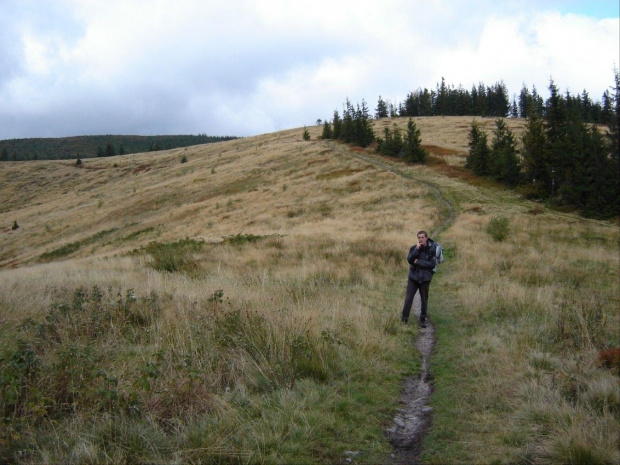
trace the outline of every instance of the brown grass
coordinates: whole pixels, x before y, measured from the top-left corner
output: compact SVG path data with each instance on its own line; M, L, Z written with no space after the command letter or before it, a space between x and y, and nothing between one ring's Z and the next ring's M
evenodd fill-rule
M604 460L617 458L617 375L598 362L597 354L617 347L619 254L617 226L544 209L488 182L471 177L462 167L472 117L416 118L424 146L432 153L427 167L376 156L376 165L331 148L330 142L317 140L322 128L309 126L312 141L304 142L298 129L203 146L104 159L83 160L83 170L63 160L2 164L0 226L0 324L7 344L15 344L21 333L9 332L26 321L43 322L58 302L70 302L77 289L99 287L104 304L115 310L127 292L134 292L142 313L156 295L158 315L132 315L153 320L146 333L127 332L123 337L146 337L146 344L128 343L121 338L96 342L110 371L118 373L125 393L136 389L132 381L157 354L165 354L171 373L186 373L158 379L143 404L159 430L176 431L192 444L175 461L277 463L304 454L305 463L341 463L343 448L363 448L358 463L381 463L388 450L381 430L391 416L403 376L411 372L413 331L397 326L407 266L403 259L417 230L434 230L446 217L430 183L437 185L458 211L453 225L439 237L446 248L446 262L433 282L430 313L439 338L431 369L435 377L434 424L425 459L428 463L560 463L578 447L590 447ZM107 421L96 428L83 413L53 426L67 441L50 440L49 430L38 443L50 463L77 456L92 462L101 451L93 437L106 438ZM154 268L157 257L146 251L149 243L168 245L187 238L197 247L183 251L180 271L164 272ZM510 218L510 234L505 242L493 242L485 231L491 217ZM198 364L203 387L196 389L179 361L188 356ZM300 352L314 380L292 378L287 374ZM149 437L153 451L169 437L141 430L134 436ZM139 460L161 463L174 460L170 455L145 453ZM406 117L373 122L406 130ZM240 337L222 340L222 330L237 322ZM114 449L119 461L139 461L125 455L130 448L123 444ZM258 241L234 245L227 237L259 237ZM523 130L523 120L505 120L516 133ZM494 119L475 118L489 132L494 129ZM78 327L68 319L67 335ZM132 428L116 437L130 437ZM10 229L16 219L21 228Z

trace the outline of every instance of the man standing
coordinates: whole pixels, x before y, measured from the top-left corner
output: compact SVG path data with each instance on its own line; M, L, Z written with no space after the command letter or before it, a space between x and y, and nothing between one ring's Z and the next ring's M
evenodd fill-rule
M417 234L418 243L411 247L407 259L410 265L406 295L401 318L402 323L407 323L410 313L415 294L419 289L421 299L420 326L426 329L427 308L429 288L433 275L433 270L436 265L435 249L433 241L429 240L426 231L421 230Z

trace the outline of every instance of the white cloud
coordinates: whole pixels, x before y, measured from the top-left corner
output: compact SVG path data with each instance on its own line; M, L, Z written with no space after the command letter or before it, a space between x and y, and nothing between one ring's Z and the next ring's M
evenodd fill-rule
M579 92L585 88L596 100L613 81L612 66L618 66L618 20L602 20L551 11L560 1L541 7L538 1L440 0L432 2L400 0L381 2L318 0L309 4L279 0L175 0L110 0L104 3L94 0L4 0L0 24L0 138L109 133L196 133L249 135L312 123L318 118L328 118L347 96L356 104L364 98L372 109L379 95L396 103L418 87L433 88L443 75L448 83L468 88L482 80L487 86L503 79L511 92L518 93L523 82L544 92L552 75L559 88Z

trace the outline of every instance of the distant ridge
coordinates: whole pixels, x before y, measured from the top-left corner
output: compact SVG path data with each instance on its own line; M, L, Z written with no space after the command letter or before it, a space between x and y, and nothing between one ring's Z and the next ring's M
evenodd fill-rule
M33 138L0 140L0 161L56 160L61 159L92 158L99 156L110 156L170 149L195 145L227 141L238 138L234 136L209 136L205 134L197 135L166 135L148 136L126 135L109 135L81 136L58 138Z

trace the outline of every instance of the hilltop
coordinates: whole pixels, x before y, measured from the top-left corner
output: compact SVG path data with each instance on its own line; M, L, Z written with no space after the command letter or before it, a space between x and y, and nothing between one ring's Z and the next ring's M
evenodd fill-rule
M322 127L309 127L310 141L303 141L301 128L229 141L118 157L85 159L80 167L71 161L4 162L0 171L0 339L5 342L0 355L0 462L25 463L51 462L268 463L400 463L385 434L397 412L403 379L421 374L421 356L412 345L419 328L399 323L407 276L406 254L419 228L434 233L448 219L447 201L456 215L439 236L447 256L431 286L429 314L438 339L430 361L432 427L422 449L424 463L520 463L564 463L578 452L601 464L618 461L618 367L616 359L620 299L617 225L551 210L464 170L471 117L415 117L430 163L422 166L380 156L371 151L319 139ZM406 128L407 118L373 120L377 134L386 126ZM524 129L524 119L506 119L517 136ZM494 118L475 118L484 130L493 131ZM505 228L503 240L494 240L497 224Z

